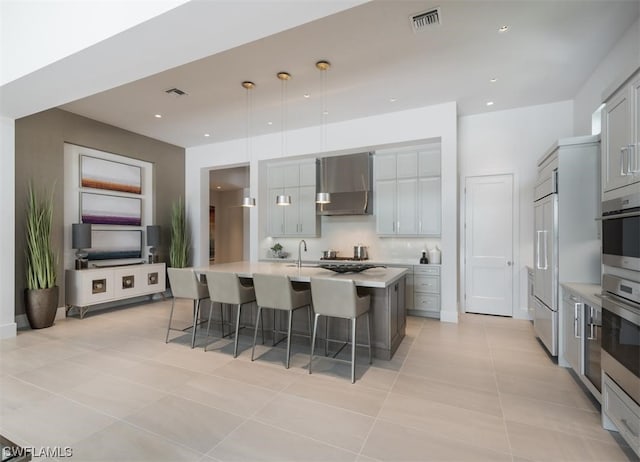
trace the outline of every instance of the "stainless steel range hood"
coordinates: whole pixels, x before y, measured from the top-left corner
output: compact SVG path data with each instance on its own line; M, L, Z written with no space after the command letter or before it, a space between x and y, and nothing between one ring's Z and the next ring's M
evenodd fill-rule
M317 213L321 215L365 215L372 214L373 208L372 197L372 152L361 153L317 159L317 192L329 192L331 196L331 202L327 204L318 204Z

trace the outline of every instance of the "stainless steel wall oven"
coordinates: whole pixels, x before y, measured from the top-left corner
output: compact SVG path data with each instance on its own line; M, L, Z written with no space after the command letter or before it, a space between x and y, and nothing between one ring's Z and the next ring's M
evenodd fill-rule
M640 282L629 281L614 275L604 274L603 279L602 334L602 368L636 403L640 404Z
M606 265L623 268L640 272L640 193L638 193L611 200L602 203L602 263Z

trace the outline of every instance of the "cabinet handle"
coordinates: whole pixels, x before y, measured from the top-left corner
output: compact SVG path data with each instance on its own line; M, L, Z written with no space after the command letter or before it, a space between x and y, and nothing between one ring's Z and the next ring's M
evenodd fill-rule
M631 434L633 436L636 438L640 437L639 436L638 434L634 432L627 422L627 420L623 418L622 420L621 418L621 422L627 429Z
M631 143L628 147L628 170L629 174L634 175L640 172L638 156L636 145L632 144ZM631 166L631 161L633 158L633 169Z
M544 269L541 267L540 260L540 233L543 232L539 230L537 231L536 232L536 269Z
M626 176L629 174L628 173L625 169L625 156L628 152L628 147L626 146L620 148L620 176Z
M578 317L579 307L583 304L579 303L574 303L574 337L578 339L580 338L580 336L578 332L579 328L579 321Z
M544 235L544 251L545 261L544 265L543 270L547 270L548 268L548 244L547 242L548 238L548 234L547 230L543 230L542 232Z

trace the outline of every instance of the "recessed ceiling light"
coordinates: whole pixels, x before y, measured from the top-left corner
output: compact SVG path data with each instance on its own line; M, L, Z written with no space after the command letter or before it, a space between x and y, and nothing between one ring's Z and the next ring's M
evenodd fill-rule
M273 122L269 121L268 120L267 125L271 126L272 124L273 126Z
M216 186L216 190L217 189L219 190L223 188L220 186Z
M509 30L509 26L507 25L501 25L503 26L499 27L498 32L503 33Z
M209 133L205 133L204 136L205 137L210 137L210 134Z
M494 102L492 101L488 101L486 104L486 106L490 106L494 105Z
M160 114L155 114L154 117L157 118L162 118L162 115Z
M390 98L389 101L390 102L392 103L397 101L397 99L395 98Z
M497 78L493 77L495 78L491 78L490 81L492 83L493 83L497 82Z
M310 94L308 93L306 93L302 96L305 98L310 98Z

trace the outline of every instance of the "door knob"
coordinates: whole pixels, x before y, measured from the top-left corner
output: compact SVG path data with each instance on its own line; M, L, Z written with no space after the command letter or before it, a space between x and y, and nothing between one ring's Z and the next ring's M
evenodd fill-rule
M511 261L507 261L507 265L510 266L512 265L512 262Z

